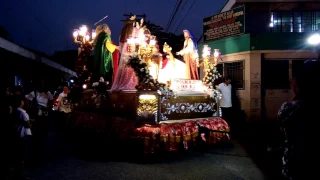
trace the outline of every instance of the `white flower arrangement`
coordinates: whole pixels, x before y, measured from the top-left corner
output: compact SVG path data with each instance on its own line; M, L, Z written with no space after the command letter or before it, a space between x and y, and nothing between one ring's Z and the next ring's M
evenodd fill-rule
M204 78L203 79L203 83L209 87L209 89L213 89L215 88L214 85L215 80L222 77L219 73L214 65L210 63L208 67L208 69L206 69Z

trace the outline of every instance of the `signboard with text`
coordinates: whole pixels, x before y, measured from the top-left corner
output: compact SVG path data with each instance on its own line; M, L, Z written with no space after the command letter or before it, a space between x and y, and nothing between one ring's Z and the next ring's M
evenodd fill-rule
M197 80L181 79L174 79L173 85L172 85L174 90L177 91L201 91L202 83L202 81L201 80Z
M230 36L233 36L245 33L245 7L241 6L219 14L209 17L203 19L203 26L204 40L205 42L222 38Z

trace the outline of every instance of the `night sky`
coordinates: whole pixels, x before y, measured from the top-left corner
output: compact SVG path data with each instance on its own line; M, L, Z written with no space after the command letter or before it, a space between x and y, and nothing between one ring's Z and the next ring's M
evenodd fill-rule
M15 43L41 51L50 54L58 50L76 49L73 43L72 34L73 30L84 24L91 29L95 28L94 23L108 14L108 18L102 22L108 24L112 31L112 38L118 44L118 39L123 23L119 20L124 19L123 13L128 13L141 14L145 13L148 21L165 28L172 13L174 7L177 0L99 0L11 0L4 3L2 2L0 8L0 23L9 33L10 37ZM221 10L227 0L197 0L192 8L178 29L177 34L181 34L183 29L190 29L198 39L202 35L202 22L203 18L216 14ZM171 32L175 31L176 27L180 22L188 11L194 0L183 0L184 2L181 6L180 10L177 14L179 17L175 26ZM186 1L187 3L180 15L180 12Z

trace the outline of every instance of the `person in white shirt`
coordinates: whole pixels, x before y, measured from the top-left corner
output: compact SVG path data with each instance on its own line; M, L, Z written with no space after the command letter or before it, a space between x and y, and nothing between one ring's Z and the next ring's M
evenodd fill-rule
M37 83L34 91L33 91L26 95L25 96L26 99L29 100L29 105L31 105L32 106L28 108L28 112L31 117L34 118L33 137L33 143L35 151L32 153L37 155L37 159L39 162L44 160L47 156L45 148L46 148L45 143L46 145L46 137L48 136L49 128L49 119L50 103L53 98L52 94L44 88L45 86L42 81L42 83Z
M30 101L36 100L38 105L43 107L47 108L49 104L48 104L53 98L52 93L51 95L50 91L44 92L40 92L37 90L35 91L33 91L26 95L25 94L26 99L28 99Z
M60 121L58 124L58 128L65 128L68 114L71 112L71 105L70 101L68 97L69 93L69 88L66 86L63 87L63 92L59 94L59 96L57 100L58 102L58 107L60 114L60 118L57 120Z
M66 86L63 87L63 92L59 94L58 99L58 105L59 111L65 113L70 113L71 111L71 107L69 99L68 101L69 88Z
M23 97L19 96L15 96L13 99L13 111L11 120L12 122L13 139L12 140L14 141L11 152L14 158L15 159L12 159L14 163L12 169L11 167L12 173L16 170L19 174L14 174L20 176L19 178L23 178L24 176L24 163L28 155L29 147L32 135L31 128L30 119L29 121L29 116L25 110L23 109L24 105ZM16 169L13 167L17 167Z
M222 113L222 118L228 122L232 121L231 120L232 110L232 88L231 81L230 77L225 77L224 76L222 84L221 82L218 87L220 92L222 95L222 97L220 101L220 106Z

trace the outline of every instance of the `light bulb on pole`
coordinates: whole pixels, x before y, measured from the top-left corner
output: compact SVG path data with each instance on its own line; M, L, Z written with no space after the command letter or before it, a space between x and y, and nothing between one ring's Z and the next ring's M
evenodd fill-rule
M216 66L218 59L220 55L220 50L218 49L214 49L214 63L213 61L214 66Z
M209 65L209 63L211 55L211 49L208 45L204 45L202 53L203 62L204 70L205 71L208 69Z
M318 34L314 34L310 36L307 40L308 44L309 44L315 47L317 52L317 59L320 60L320 34L316 33Z

